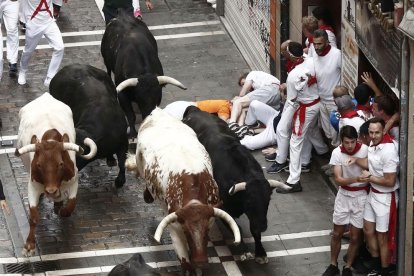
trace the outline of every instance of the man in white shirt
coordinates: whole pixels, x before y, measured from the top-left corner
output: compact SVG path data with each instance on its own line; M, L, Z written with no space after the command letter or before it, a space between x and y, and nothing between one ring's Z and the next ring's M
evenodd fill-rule
M333 150L329 165L333 165L333 169L335 181L339 188L335 201L333 217L333 222L334 226L331 241L331 263L326 270L323 276L328 276L339 275L339 270L337 261L341 246L341 239L346 229L346 226L350 224L350 243L347 252L347 262L342 271L342 275L352 276L351 266L355 258L363 236L362 230L363 226L363 213L369 187L367 181L359 182L358 179L362 172L362 168L355 164L348 166L343 165L348 161L350 157L359 158L367 158L368 147L358 141L358 137L357 130L352 126L344 126L340 131L340 135L341 145Z
M0 0L0 31L1 51L3 48L3 38L1 28L3 22L7 33L6 47L7 49L7 59L9 63L9 77L15 77L17 73L17 69L18 49L19 43L17 21L18 23L19 4L17 0ZM0 81L2 76L3 70L3 51L2 51L0 57Z
M26 75L28 68L29 61L32 55L43 35L44 35L50 46L53 50L52 59L51 59L46 77L43 84L48 87L52 78L54 77L58 70L63 58L64 50L64 46L61 33L52 14L52 0L28 0L22 2L22 10L26 23L26 33L25 46L21 57L20 66L20 70L18 79L18 83L22 85L26 84Z
M233 105L229 122L229 126L231 130L236 131L240 128L240 125L244 123L244 116L242 116L242 109L248 107L253 100L257 100L266 104L278 110L280 107L281 96L280 95L280 81L275 77L265 72L259 71L252 71L247 74L243 74L239 79L238 84L242 87L239 93L239 96L234 98L232 101Z
M374 118L369 121L369 133L371 140L367 158L350 158L348 164L356 163L362 168L366 170L358 177L358 181L369 181L371 186L371 190L368 196L364 211L364 232L368 245L369 250L374 260L372 270L368 275L373 276L377 275L388 276L390 271L389 266L391 262L395 263L396 255L396 235L397 213L397 201L398 199L396 191L399 187L398 171L399 163L398 149L388 133L383 133L385 125L384 119Z
M355 110L355 106L350 95L342 95L344 96L337 97L334 99L336 106L337 104L339 115L340 113L339 125L339 129L347 125L353 126L358 132L360 128L360 127L365 121Z
M317 55L313 57L319 94L321 101L320 115L319 120L327 138L331 140L333 145L338 145L337 133L330 122L330 113L335 110L336 106L333 97L333 91L336 86L340 84L341 74L341 52L335 47L331 47L328 40L328 36L326 30L315 30L314 35L313 42Z

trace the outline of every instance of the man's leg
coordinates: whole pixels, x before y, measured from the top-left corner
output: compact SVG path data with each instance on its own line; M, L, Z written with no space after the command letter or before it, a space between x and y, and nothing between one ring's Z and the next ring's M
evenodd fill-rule
M248 96L247 95L236 99L233 101L231 113L229 123L238 122L238 120L244 107L248 107L250 103L250 100Z
M46 29L45 34L44 34L50 46L52 47L53 51L52 57L49 66L47 74L47 79L52 79L58 71L62 60L63 58L64 50L64 46L61 33L56 23L54 22L50 24L50 26ZM45 83L46 85L46 80Z
M351 267L357 255L358 250L361 244L362 238L362 229L356 227L352 225L350 225L350 241L349 246L347 252L347 262L346 267Z
M278 150L276 161L277 163L281 164L286 162L289 150L289 144L291 133L291 126L293 115L297 108L297 104L290 102L286 102L284 107L280 121L277 127L276 135Z
M42 29L39 30L39 26L32 24L29 21L26 27L26 31L25 35L26 37L25 41L25 45L20 61L20 69L18 81L19 84L22 85L26 83L26 74L28 67L29 62L32 55L39 42L42 37L43 33Z
M6 43L7 49L7 58L10 64L16 64L18 57L18 48L19 44L18 33L18 23L19 5L18 1L8 1L8 3L5 7L3 17L4 23L7 33L7 39Z
M381 266L383 270L388 268L389 264L389 258L388 239L388 232L376 232L379 248L381 262Z
M336 147L339 143L338 137L337 133L333 127L330 122L330 113L337 108L334 102L321 102L320 117L320 123L323 130L327 138L331 140L331 144Z
M345 225L338 225L334 224L333 232L332 233L330 246L331 248L331 264L335 266L338 266L337 260L341 249L341 240L346 228Z
M256 123L256 121L259 121L267 125L269 120L269 119L273 119L274 117L278 115L278 111L266 104L256 100L253 100L250 104L248 109L246 118L245 123L248 125L252 125Z

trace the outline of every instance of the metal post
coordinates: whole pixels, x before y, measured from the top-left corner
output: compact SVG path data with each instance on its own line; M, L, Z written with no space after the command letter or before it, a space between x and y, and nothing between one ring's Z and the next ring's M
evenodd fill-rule
M281 8L280 12L281 16L281 24L280 28L281 40L280 38L281 43L289 39L290 35L289 25L290 21L290 5L289 0L280 0L281 4ZM280 62L281 82L285 82L287 78L287 73L284 65L286 61L283 55L280 55Z

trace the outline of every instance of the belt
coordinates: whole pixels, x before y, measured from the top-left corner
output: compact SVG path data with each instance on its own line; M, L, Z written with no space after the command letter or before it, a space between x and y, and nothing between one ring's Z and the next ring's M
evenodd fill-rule
M295 112L293 116L292 125L292 133L296 135L301 136L302 134L302 129L305 121L306 109L306 108L314 105L320 102L320 98L317 98L317 99L307 104L300 103L299 107ZM298 115L299 115L299 128L297 134L294 125L295 127L295 122Z
M339 186L343 189L347 191L357 191L366 190L364 191L368 192L370 188L369 187L369 186L356 187L346 186Z

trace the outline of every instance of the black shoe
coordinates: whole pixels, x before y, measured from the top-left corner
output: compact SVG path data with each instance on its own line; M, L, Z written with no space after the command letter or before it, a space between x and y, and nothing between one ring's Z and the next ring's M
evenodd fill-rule
M301 167L301 173L307 173L311 171L311 167L310 164L302 164ZM290 172L289 169L289 167L288 167L283 170L286 172Z
M26 24L21 21L19 21L20 27L21 27L21 31L24 32L26 31Z
M264 156L266 161L271 162L275 162L276 160L277 153L276 152L272 154L268 154Z
M377 269L373 269L366 275L369 276L381 276L381 274Z
M342 276L353 276L353 274L350 268L348 268L344 266L342 272Z
M321 275L324 276L335 276L340 275L340 272L337 266L330 264L327 268L325 272Z
M288 190L280 189L277 188L276 191L277 193L284 194L291 193L300 192L302 191L302 187L300 181L296 182L298 183L292 184L286 183L287 185L292 187L292 188Z
M284 164L279 164L279 163L275 161L267 170L267 173L272 174L278 173L281 172L281 171L289 166L289 163L287 162L282 163Z
M9 64L9 76L12 77L16 77L17 75L18 70L17 69L17 63L11 64L10 62Z
M234 123L229 123L228 126L229 127L231 131L236 132L240 127L237 123L233 122Z

